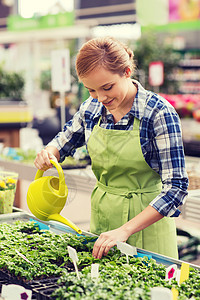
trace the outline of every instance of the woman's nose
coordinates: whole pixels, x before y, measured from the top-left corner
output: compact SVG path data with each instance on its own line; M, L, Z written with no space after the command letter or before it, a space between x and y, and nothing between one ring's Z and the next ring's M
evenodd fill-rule
M104 94L98 94L98 101L101 102L105 102L103 101L107 100L107 96Z

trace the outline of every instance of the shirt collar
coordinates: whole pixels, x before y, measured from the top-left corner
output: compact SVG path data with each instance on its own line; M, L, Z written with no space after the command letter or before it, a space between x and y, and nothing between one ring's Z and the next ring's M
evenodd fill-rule
M141 120L144 114L144 111L147 99L149 92L143 88L141 84L136 80L134 78L133 82L137 87L137 93L133 102L132 108L128 114L130 114L139 119L140 120ZM106 109L102 103L99 103L100 107L100 109L94 114L94 118L98 118L102 115L105 118L111 119L113 118L111 113Z
M133 102L133 104L131 109L129 113L140 120L141 120L144 115L144 111L148 95L148 91L144 89L140 83L136 80L134 78L133 82L137 87L137 93Z
M102 103L98 102L98 100L90 96L89 99L90 97L92 103L94 101L96 103L97 107L93 116L94 120L96 118L98 119L102 114L103 116L104 107Z

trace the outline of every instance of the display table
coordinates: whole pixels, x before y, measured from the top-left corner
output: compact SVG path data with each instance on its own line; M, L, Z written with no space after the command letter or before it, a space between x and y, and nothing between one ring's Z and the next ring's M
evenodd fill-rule
M54 232L59 234L64 233L68 233L77 234L75 231L68 226L58 222L52 221L47 222L39 220L34 216L26 211L13 207L13 213L9 214L0 215L0 223L12 223L18 220L27 221L31 219L33 219L40 223L48 226L50 230ZM157 263L160 263L165 265L168 266L174 263L179 267L181 266L182 262L183 261L175 259L153 252L149 251L139 248L137 248L137 252L143 254L149 255L154 259L155 259ZM87 231L83 230L82 234L87 236L96 237L98 237L97 236ZM194 268L200 270L200 266L192 264L189 265Z
M12 214L0 215L0 224L4 229L4 235L5 239L2 242L1 246L7 245L6 250L9 248L8 243L12 238L12 232L11 227L15 225L15 221L27 222L30 220L35 222L43 232L38 234L30 231L30 227L24 227L25 230L20 231L20 239L24 246L20 247L15 230L14 232L16 244L14 249L8 250L8 254L3 247L2 259L6 252L6 258L11 257L6 261L0 271L0 290L3 286L10 284L17 284L24 287L32 292L32 300L42 299L40 300L54 299L51 295L55 290L59 290L67 295L65 283L61 282L58 285L58 280L62 274L55 265L56 263L61 264L59 260L70 253L63 253L67 247L68 243L61 234L68 233L75 235L78 234L67 226L53 221L48 222L40 221L35 217L24 211L14 211ZM164 280L163 276L167 270L167 267L174 268L181 270L182 265L191 267L189 271L191 275L195 272L196 276L191 280L179 286L183 290L188 291L191 287L191 291L194 292L192 286L195 286L196 294L198 293L198 281L197 281L200 267L194 264L188 264L180 260L173 259L169 257L139 248L133 248L136 257L135 262L130 263L130 257L134 254L129 254L129 267L125 263L121 270L131 273L125 279L129 279L130 285L124 286L127 292L130 288L132 292L140 289L140 296L149 284L155 286L167 286ZM80 259L84 259L83 253L87 255L85 261L87 265L82 264L78 265L78 270L81 280L77 280L74 267L70 261L65 260L65 265L63 264L62 269L66 271L64 276L73 276L67 285L69 292L82 285L84 281L84 288L87 289L86 283L88 279L90 289L94 282L89 277L89 273L84 275L83 271L84 267L89 267L92 262L90 262L91 252L85 245L89 243L85 243L88 236L93 240L97 237L89 232L83 231L82 235L72 237L70 244L71 249L75 248ZM121 273L114 273L117 266L122 264L121 261L116 264L116 259L122 259L119 255L117 258L111 258L110 263L107 260L101 263L105 265L104 270L100 269L99 281L104 272L109 271L109 275L106 279L113 278L117 279L117 286L119 285L122 278L122 284L126 284L126 281L124 280L125 274ZM24 280L23 276L25 269L27 273L27 261L29 264L29 270L35 269L33 274L37 275L37 265L39 271L47 266L44 261L44 257L48 261L48 270L54 270L54 272L46 273L45 276L35 276L34 280L27 278ZM15 251L21 256L15 261L16 269L22 264L21 259L24 259L23 265L17 274L10 272L10 268L6 269L4 266L9 266L10 262L13 258ZM76 241L83 238L83 251L77 246ZM55 244L62 250L58 257L54 256L56 252L54 248ZM95 292L102 288L102 281L100 285L95 282L93 288ZM84 289L79 288L79 291L74 293L80 299L84 299L84 297L79 297L78 293ZM60 239L61 247L55 242ZM108 281L109 288L113 281ZM65 299L60 296L55 299ZM34 241L34 234L38 236ZM141 288L137 288L141 281ZM120 299L127 299L126 295ZM105 289L102 289L104 296L105 294ZM140 297L140 299L148 299L145 297ZM137 280L137 285L132 284ZM9 227L9 231L6 231L6 227ZM112 264L112 269L108 266ZM50 250L51 245L53 249ZM173 282L173 286L176 284ZM136 274L136 276L131 275Z

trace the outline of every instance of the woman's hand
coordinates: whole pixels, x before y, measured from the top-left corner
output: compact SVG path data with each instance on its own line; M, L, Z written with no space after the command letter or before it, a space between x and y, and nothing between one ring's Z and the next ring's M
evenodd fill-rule
M46 148L46 149L41 150L37 155L35 159L34 163L36 167L37 168L41 170L46 171L48 169L53 167L50 161L50 159L55 161L58 162L59 154L58 150L56 148L50 149Z
M107 255L108 251L115 245L117 244L117 241L124 242L128 239L129 236L128 236L126 231L122 228L120 226L120 228L106 232L102 233L95 243L94 246L93 251L92 253L93 257L100 259L102 256Z
M96 242L95 242L92 255L96 258L100 259L103 255L107 255L107 254L111 247L115 246L117 241L121 242L125 242L131 235L139 231L144 229L149 226L163 218L163 214L162 216L156 209L149 205L143 211L123 225L117 229L110 231L102 233Z

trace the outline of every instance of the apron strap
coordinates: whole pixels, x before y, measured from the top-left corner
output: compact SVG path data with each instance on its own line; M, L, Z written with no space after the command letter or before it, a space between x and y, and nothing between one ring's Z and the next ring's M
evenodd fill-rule
M132 196L132 194L136 194L149 193L156 192L161 190L161 183L159 183L155 185L150 186L145 188L132 190L125 190L118 188L110 186L107 186L98 181L97 184L98 187L104 191L114 195L119 195L123 196L127 198L131 198Z
M140 124L140 120L138 118L134 117L133 129L136 130L140 131L139 130Z
M100 115L97 125L100 126L102 116Z

